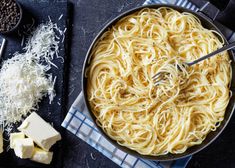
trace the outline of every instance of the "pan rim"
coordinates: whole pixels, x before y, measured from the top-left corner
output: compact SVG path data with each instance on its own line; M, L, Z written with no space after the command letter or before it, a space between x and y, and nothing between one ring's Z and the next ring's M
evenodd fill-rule
M235 106L235 102L232 102L232 95L231 97L228 105L227 105L225 114L229 115L226 121L225 122L225 117L223 121L225 123L224 124L217 128L218 129L214 132L218 131L211 139L211 140L204 145L201 144L190 147L183 153L179 154L173 154L169 153L165 155L154 156L150 155L143 155L135 151L130 149L127 147L119 145L116 141L112 139L106 134L102 128L98 126L96 122L96 118L92 112L89 103L87 99L86 85L86 81L85 72L86 68L89 64L90 56L93 46L94 46L101 36L110 26L114 25L117 21L126 16L131 14L144 8L152 8L156 9L162 7L168 7L181 12L187 12L191 13L197 17L202 21L209 23L211 27L215 30L220 34L221 34L226 44L228 44L227 40L216 25L209 18L202 14L183 7L178 6L170 4L153 4L151 5L146 5L135 7L124 12L120 14L103 26L103 27L95 37L90 45L89 49L87 51L84 61L82 71L82 93L84 97L84 101L92 120L93 121L100 132L102 136L103 136L113 145L117 148L131 155L144 159L162 161L171 161L187 157L199 152L207 147L218 138L226 127L230 120L233 114ZM228 51L231 60L234 62L234 54L230 51ZM190 152L189 149L194 147L199 149L194 149ZM207 139L208 139L208 135L212 132L208 133L204 141L203 142ZM230 110L228 111L229 104L231 106L232 106ZM232 91L234 97L235 93L235 92Z

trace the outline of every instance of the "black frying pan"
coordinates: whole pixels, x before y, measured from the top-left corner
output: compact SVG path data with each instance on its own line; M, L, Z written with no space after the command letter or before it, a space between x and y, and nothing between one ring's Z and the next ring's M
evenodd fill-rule
M169 154L161 156L156 156L142 155L126 147L120 145L115 141L110 138L98 125L96 125L103 136L115 146L125 152L137 157L154 160L164 161L173 160L185 157L193 154L203 149L213 142L221 133L224 129L228 123L233 113L235 104L235 77L232 77L231 87L229 88L233 91L232 92L231 98L227 107L224 119L221 124L220 127L218 127L216 131L213 131L209 133L204 141L199 145L193 146L187 149L187 151L181 154ZM225 43L229 43L227 41L220 31L213 23L210 18L209 18L202 14L188 9L173 5L159 4L156 4L152 5L148 5L134 8L123 13L118 16L109 22L99 33L95 38L92 43L88 51L84 62L82 76L82 90L84 95L85 103L92 118L95 124L96 117L93 114L87 98L87 94L86 90L87 86L87 80L85 76L85 70L89 63L90 54L93 47L98 40L104 32L122 18L144 8L150 8L169 7L174 9L180 12L188 12L193 14L198 17L201 21L202 25L206 28L215 30L221 34L225 41ZM234 57L233 53L229 50L229 54L232 61L231 65L232 69L232 74L235 75L235 70Z

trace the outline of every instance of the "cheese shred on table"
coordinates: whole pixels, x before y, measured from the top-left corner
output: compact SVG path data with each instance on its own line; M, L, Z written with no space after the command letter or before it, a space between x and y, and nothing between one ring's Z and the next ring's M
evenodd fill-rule
M53 79L52 75L45 73L53 66L57 67L52 62L55 56L59 58L58 54L59 48L60 39L57 34L63 32L57 27L58 26L50 21L46 23L39 25L37 29L33 32L31 37L28 39L28 43L24 49L24 53L15 53L12 58L7 60L3 62L0 72L0 125L2 128L9 129L12 125L14 123L22 120L22 117L26 116L29 113L38 110L38 104L42 99L45 95L49 95L50 104L55 96L54 88L55 78Z

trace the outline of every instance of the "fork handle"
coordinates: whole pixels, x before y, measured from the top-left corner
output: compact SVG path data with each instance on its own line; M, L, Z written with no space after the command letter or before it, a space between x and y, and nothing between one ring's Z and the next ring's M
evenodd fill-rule
M199 62L200 62L211 57L224 51L225 51L229 50L235 47L235 42L233 42L229 44L224 46L221 48L216 50L211 53L209 53L209 54L202 57L200 57L200 58L186 64L189 66L196 64Z
M3 51L6 43L6 39L4 37L1 45L0 48L0 60L2 56L3 55Z

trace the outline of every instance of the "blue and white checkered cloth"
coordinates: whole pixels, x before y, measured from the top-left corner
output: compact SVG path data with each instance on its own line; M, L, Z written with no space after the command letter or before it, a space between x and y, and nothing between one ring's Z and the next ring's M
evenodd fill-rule
M120 166L124 168L184 168L187 164L190 159L190 157L184 159L180 159L176 161L163 162L146 160L132 156L118 149L103 137L92 121L87 109L84 104L83 93L81 92L73 104L68 113L65 119L62 124L62 126L93 147L99 151L108 158Z
M181 159L174 161L161 162L157 161L147 160L135 157L122 151L118 149L103 137L93 122L84 103L83 95L81 92L72 105L65 119L62 124L62 126L93 147L99 151L108 158L110 159L121 167L128 168L185 168L191 157ZM169 3L188 8L197 12L198 8L187 0L147 0L144 5L156 3L161 3L165 4ZM233 32L230 36L229 41L234 41L235 36Z

